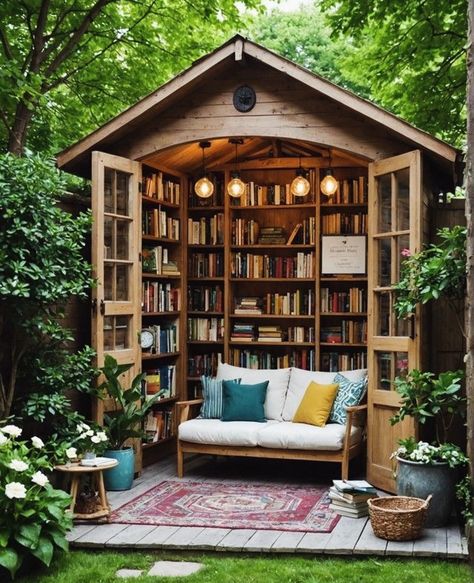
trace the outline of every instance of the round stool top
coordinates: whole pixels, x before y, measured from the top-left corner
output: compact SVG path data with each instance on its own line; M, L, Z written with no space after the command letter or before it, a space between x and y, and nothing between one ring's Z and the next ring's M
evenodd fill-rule
M54 469L61 472L80 473L95 472L110 469L118 465L118 461L114 459L110 459L110 462L97 465L98 466L87 466L83 465L79 462L75 462L68 464L63 464L55 466Z

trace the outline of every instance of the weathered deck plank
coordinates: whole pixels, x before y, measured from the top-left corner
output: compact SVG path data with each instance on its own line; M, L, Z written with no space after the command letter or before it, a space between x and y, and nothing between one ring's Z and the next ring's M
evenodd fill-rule
M257 530L248 541L247 541L243 547L243 550L247 552L257 552L268 551L279 537L281 533L280 531L270 530Z
M173 526L157 526L136 544L136 548L148 548L152 549L157 548L162 548L164 543L179 529L179 527Z
M204 529L203 527L180 527L177 531L173 533L170 537L163 542L163 548L172 549L184 549L189 545L191 541L195 539Z
M127 525L121 524L106 524L102 525L98 525L90 531L85 533L73 542L75 546L100 547L104 547L107 541L109 540L127 527Z
M216 550L227 551L242 551L243 547L251 537L255 534L256 530L250 529L236 529L230 531L216 546Z
M274 552L294 552L301 540L305 536L305 532L280 532L278 537L272 546L270 550Z
M310 553L317 553L319 554L324 552L331 535L330 533L305 533L301 540L297 544L295 549L297 552Z
M354 554L384 555L387 547L387 541L376 537L373 531L370 521L367 520L364 528L354 547Z
M429 528L423 530L422 537L414 542L413 552L414 556L441 557L446 557L447 551L447 528Z
M217 546L232 529L220 528L204 528L201 533L188 543L188 548L197 548L201 550L214 550Z
M331 534L324 549L324 553L333 554L352 554L358 540L368 520L367 518L357 518L342 517Z
M149 525L129 525L124 529L122 530L105 543L105 547L135 547L139 541L156 528L155 526Z

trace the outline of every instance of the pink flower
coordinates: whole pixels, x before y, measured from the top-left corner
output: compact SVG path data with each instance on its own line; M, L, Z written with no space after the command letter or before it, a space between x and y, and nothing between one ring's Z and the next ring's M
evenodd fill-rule
M407 248L405 248L401 250L401 253L402 257L410 257L411 255L411 253L409 249Z

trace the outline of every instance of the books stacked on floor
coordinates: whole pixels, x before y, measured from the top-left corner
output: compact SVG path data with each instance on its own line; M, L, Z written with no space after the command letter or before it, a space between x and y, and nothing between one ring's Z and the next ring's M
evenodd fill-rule
M261 306L262 302L261 298L255 297L243 297L237 304L234 311L235 314L244 315L259 315L263 314Z
M245 323L235 323L232 331L230 340L238 342L252 342L254 339L254 325Z
M267 342L271 343L276 342L283 342L283 333L280 326L272 326L258 325L258 342Z
M368 515L368 507L367 500L378 496L376 489L371 484L364 480L354 480L350 481L344 480L333 480L333 485L329 491L329 496L331 500L330 508L340 515L356 518L364 517Z
M286 244L286 240L287 241L284 229L282 227L273 227L264 227L260 229L258 240L258 244L265 245L269 245Z

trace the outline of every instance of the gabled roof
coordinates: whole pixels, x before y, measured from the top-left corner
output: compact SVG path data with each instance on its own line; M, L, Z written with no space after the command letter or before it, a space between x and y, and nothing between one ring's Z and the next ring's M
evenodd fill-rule
M301 83L360 115L366 116L372 122L386 129L391 134L411 143L414 148L420 148L445 161L454 164L460 152L449 144L412 125L391 113L363 98L313 73L301 66L237 34L214 51L197 60L193 65L87 136L58 154L57 161L59 167L72 171L83 163L93 150L105 149L135 128L146 122L149 117L166 108L185 95L206 78L224 68L229 61L240 61L249 56Z

